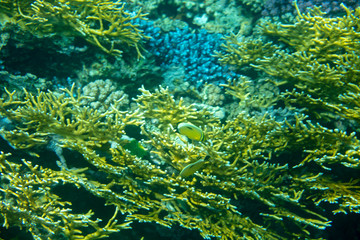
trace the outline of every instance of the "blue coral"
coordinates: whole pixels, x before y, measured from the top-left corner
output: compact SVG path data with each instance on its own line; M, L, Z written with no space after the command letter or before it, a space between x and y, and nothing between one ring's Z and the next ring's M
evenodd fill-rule
M146 48L151 54L155 56L157 60L165 71L170 69L175 66L181 68L184 72L184 80L192 83L196 83L198 86L205 82L218 84L224 82L228 79L236 76L237 74L229 69L227 66L223 66L218 62L217 58L213 57L215 51L221 51L220 45L225 42L222 38L222 34L216 34L210 33L203 29L197 32L191 32L189 28L179 29L175 31L163 32L158 28L154 27L150 22L144 23L140 23L144 30L145 34L152 37L146 44Z

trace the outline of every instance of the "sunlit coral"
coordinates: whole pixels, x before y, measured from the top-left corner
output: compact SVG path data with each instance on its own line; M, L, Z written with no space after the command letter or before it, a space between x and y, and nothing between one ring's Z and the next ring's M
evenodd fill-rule
M0 4L1 8L0 13L4 14L23 28L31 32L37 36L65 35L75 37L80 37L103 50L106 53L118 55L122 53L122 48L124 48L124 44L135 48L141 57L139 46L141 39L146 38L138 28L131 21L138 18L144 19L146 15L139 11L136 13L131 13L125 10L125 3L119 1L115 2L107 0L98 0L94 1L82 0L56 1L27 0L25 1L17 1L13 2L1 1Z
M347 13L345 17L326 18L319 8L315 8L308 15L302 14L298 9L298 15L296 23L287 25L265 21L261 24L262 34L275 37L289 48L284 49L270 42L263 40L240 39L232 36L225 47L227 54L218 54L222 63L233 64L240 67L247 63L253 67L262 70L268 74L277 77L277 84L285 87L290 90L284 94L286 102L295 105L299 105L308 109L308 114L313 114L317 117L327 119L336 118L335 113L343 117L359 121L358 106L359 90L357 86L359 82L358 73L360 69L359 52L360 33L358 28L359 24L360 7L353 12L343 6ZM257 45L255 50L248 45ZM248 51L251 57L247 56Z
M9 154L0 153L0 169L1 175L0 179L2 183L0 187L0 207L3 226L7 227L12 226L25 227L33 235L34 239L54 239L54 233L57 239L64 237L68 239L99 239L119 230L129 228L129 222L118 224L115 219L118 212L118 208L114 213L113 217L109 219L106 225L100 228L99 219L92 219L93 211L81 214L77 213L72 213L71 206L71 202L62 201L60 197L50 191L56 185L71 184L80 188L82 182L90 181L81 173L86 169L81 169L65 171L55 171L37 166L33 166L29 161L23 160L19 164L6 159L10 158ZM83 233L83 228L92 228L92 233Z
M36 176L41 188L40 201L51 201L63 207L61 195L51 196L52 184L42 186L41 182L54 183L60 180L88 191L91 195L104 200L108 206L115 206L121 214L121 219L115 215L109 220L108 229L102 232L94 225L90 224L95 234L108 235L115 228L124 229L132 221L153 222L168 227L178 225L190 229L198 229L202 238L220 237L227 239L251 238L256 239L287 239L297 237L311 238L311 234L330 226L330 221L323 213L323 201L334 205L335 212L358 212L359 206L357 180L339 181L331 168L342 164L346 168L357 168L358 157L356 150L359 143L353 134L336 131L305 121L305 116L297 116L294 124L279 122L265 115L253 117L240 114L222 123L210 114L174 98L168 90L161 88L154 93L141 88L142 95L137 98L138 111L125 113L113 109L102 114L80 105L83 96L72 89L60 94L38 92L37 96L27 93L25 100L16 100L13 93L7 92L8 97L0 102L1 115L11 120L16 129L10 130L2 129L1 134L16 148L37 151L36 146L47 144L48 137L56 135L57 144L81 156L77 161L85 161L89 167L104 174L104 178L95 178L89 168L76 169L68 158L58 171L32 166L30 162L15 163L5 160L6 156L2 155L2 171L12 177L13 170L25 165L24 173ZM141 125L143 138L140 142L151 154L139 158L124 147L129 140L124 131L127 125ZM206 140L202 142L191 141L174 130L177 124L184 121L191 122L204 130ZM179 173L187 166L203 159L203 166L191 175L182 178ZM3 188L2 201L14 201L20 193L15 192L9 197L6 189L15 189L10 180ZM235 83L225 86L233 96L243 98L243 88ZM31 225L27 223L33 215L25 214L23 226L35 236L41 233L32 232ZM20 224L17 220L2 212L8 226ZM302 152L299 156L283 161L289 151ZM78 215L74 218L90 219L90 215ZM23 205L23 212L29 211L32 205ZM65 212L63 220L72 217L71 212ZM126 221L122 223L115 223L125 217ZM69 233L60 227L63 235ZM81 227L89 228L85 221ZM335 160L324 157L333 156ZM18 204L24 204L21 199ZM75 234L82 234L74 230Z

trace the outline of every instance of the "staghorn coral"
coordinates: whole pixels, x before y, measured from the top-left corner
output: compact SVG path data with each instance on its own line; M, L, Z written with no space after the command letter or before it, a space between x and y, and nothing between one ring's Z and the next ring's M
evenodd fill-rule
M218 55L223 63L234 64L239 67L249 63L251 67L261 70L268 74L276 77L276 84L288 90L283 95L287 104L304 107L310 114L325 121L336 119L340 116L344 118L359 121L358 107L359 81L358 73L360 64L359 57L360 42L359 23L360 8L352 11L342 5L346 12L346 16L334 18L324 17L324 13L317 8L313 9L309 14L302 14L297 7L298 15L296 23L287 25L266 21L261 24L262 34L277 38L285 44L281 47L265 40L242 40L231 37L232 41L228 42L226 46L227 54L223 55ZM241 48L249 42L257 45L257 49L261 49L260 54L253 55L252 61L247 61L247 48ZM249 52L255 52L250 47Z
M358 27L360 22L359 18L360 8L353 12L343 6L347 12L346 16L339 18L329 18L321 17L325 14L315 8L310 15L300 14L299 10L298 22L293 25L288 25L278 26L275 24L263 25L263 30L265 34L279 36L280 40L294 48L294 52L290 54L283 52L279 52L278 55L265 59L260 60L257 66L260 69L271 75L279 76L288 83L294 85L301 93L295 90L292 90L284 95L288 96L287 102L308 106L306 107L311 110L322 109L325 113L319 112L319 117L331 117L328 112L335 113L348 119L354 119L358 121L356 104L358 92L357 86L359 82L358 74L360 61L358 57L359 53L359 43L360 35ZM288 66L298 66L296 68ZM293 38L295 35L300 37Z
M223 84L220 86L225 87L225 92L229 95L231 95L241 101L238 102L233 102L226 106L228 108L229 118L230 119L237 116L240 112L245 114L245 112L251 116L267 114L279 118L277 115L280 109L273 107L276 105L280 98L279 90L275 84L271 83L270 79L259 79L256 81L252 81L249 77L242 76L237 79L229 80L227 84ZM287 117L293 118L291 117L295 114L285 114L281 113L283 119Z
M165 89L161 88L153 93L141 88L142 93L136 100L138 107L135 112L120 112L114 108L102 114L80 104L83 97L74 88L61 94L39 92L36 96L25 92L25 100L16 100L13 93L7 92L8 97L0 100L0 114L13 122L14 130L1 129L2 136L18 149L39 150L36 146L45 144L49 136L57 135L57 144L80 156L77 161L85 162L88 168L76 169L71 159L66 159L68 168L57 170L38 167L27 161L18 162L14 159L5 160L6 156L1 154L1 171L12 177L18 167L25 173L18 181L26 181L26 176L37 178L32 183L41 190L38 196L46 203L53 201L61 207L63 202L61 194L52 195L52 188L60 181L88 191L91 196L103 199L107 206L115 206L121 214L113 216L102 232L89 219L90 215L75 215L84 221L81 226L87 233L89 227L100 237L112 234L114 230L132 226L131 222L156 223L166 227L179 226L198 231L204 239L215 237L225 239L281 239L302 238L313 239L326 228L330 226L329 212L359 212L358 178L353 180L340 178L336 169L343 165L343 171L359 168L359 141L355 135L329 129L306 120L306 116L298 115L293 125L286 121L278 122L266 115L250 117L245 114L239 114L223 123L206 111L197 110L193 105L185 105L181 99L177 100ZM140 143L150 151L150 156L140 158L124 148L128 141L124 131L127 125L141 125L144 138ZM207 140L200 143L189 141L174 130L175 125L184 121L190 122L202 128ZM204 158L204 167L186 179L179 176L183 168ZM47 233L34 232L30 223L31 215L27 214L21 226L31 232L34 236L45 237ZM243 92L241 85L229 85L227 87L233 96L242 98ZM6 219L8 226L21 224L1 211L1 216ZM22 197L18 200L25 212L29 213L34 205L26 205ZM1 195L1 201L13 201L17 199L17 195ZM13 189L17 187L9 180L1 189ZM66 237L69 231L63 230L61 223L56 230ZM71 212L62 212L62 219L71 219ZM94 169L103 176L99 178L89 169ZM76 224L73 232L75 236L79 234ZM288 152L300 153L289 157ZM329 209L325 202L333 205ZM51 216L46 220L51 222Z
M139 46L141 39L146 38L137 27L130 22L138 18L145 19L146 14L144 14L139 11L134 14L127 12L125 8L125 3L106 0L89 1L85 0L53 1L26 0L13 2L9 1L0 1L0 13L7 16L10 22L14 22L19 25L24 29L31 32L35 35L41 37L55 35L62 35L79 37L96 46L105 52L111 54L120 55L125 44L136 49L139 56L141 56Z
M151 92L143 88L139 89L142 93L136 100L137 102L142 103L138 106L140 110L141 109L145 118L160 119L161 117L161 122L159 122L158 127L163 130L167 128L170 124L175 127L178 123L183 122L189 121L194 123L198 125L204 125L212 122L217 120L210 119L211 113L205 109L196 109L195 104L184 106L182 97L177 103L174 98L170 93L169 89L165 89L161 87L157 89L155 93L151 93ZM164 117L164 112L167 114Z
M225 52L217 51L215 49L215 56L219 58L220 63L225 64L234 65L238 68L251 64L256 63L259 59L263 58L270 57L279 49L279 47L270 43L265 43L259 39L246 38L233 34L229 35L231 36L226 37L226 44L221 45L223 46Z
M119 231L123 229L129 228L130 221L119 225L115 219L119 209L115 210L114 214L105 225L100 227L99 223L100 219L91 219L94 213L91 211L83 214L71 212L71 202L61 201L60 197L50 191L54 186L66 184L71 184L80 188L82 182L88 182L89 187L92 183L81 174L85 169L81 169L66 171L55 171L37 166L33 166L30 161L23 160L19 163L15 163L8 159L10 154L0 153L0 170L1 174L0 179L2 184L0 186L0 208L2 219L2 224L7 228L10 226L26 227L35 239L87 239L99 239L105 237L110 233ZM92 233L84 233L84 228L92 229Z
M345 4L348 8L354 9L359 6L358 1L354 0L347 0L341 1L333 0L329 1L315 0L297 0L296 2L302 12L308 12L312 8L316 6L320 6L323 11L327 13L327 16L335 17L344 14L344 9L340 8L341 3ZM267 16L275 16L282 17L286 14L290 13L296 16L296 12L293 6L294 1L288 0L267 0L264 4L264 10L262 11L262 15Z
M38 144L46 144L49 140L49 134L45 134L50 128L53 135L57 135L63 138L65 137L81 139L87 144L95 146L102 144L100 139L109 137L113 140L121 138L122 132L125 126L120 123L116 123L120 113L116 108L116 102L110 112L101 113L88 107L80 107L82 101L87 96L80 96L79 91L76 98L73 87L71 90L64 90L70 96L66 98L64 93L59 95L51 92L47 93L42 92L36 97L24 90L25 97L25 101L18 101L14 99L15 91L11 93L6 91L9 97L9 102L5 103L1 100L2 107L1 111L3 115L13 122L22 124L18 129L10 132L3 132L9 137L22 136L13 140L14 146L21 149L28 149ZM106 129L113 132L112 136L105 136L103 131ZM13 111L7 111L12 107L16 107L19 112ZM111 114L116 119L106 118L107 114ZM96 141L91 139L92 134L97 136ZM129 120L129 123L134 123L137 121ZM27 131L20 130L26 126ZM131 117L131 115L126 115L126 119ZM105 118L106 121L100 121Z

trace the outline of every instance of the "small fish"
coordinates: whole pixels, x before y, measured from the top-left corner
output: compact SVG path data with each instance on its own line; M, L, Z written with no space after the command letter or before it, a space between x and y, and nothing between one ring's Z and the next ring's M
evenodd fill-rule
M195 162L188 165L180 172L180 176L184 178L185 178L193 174L197 171L201 169L206 161L211 157L209 156L207 156L203 159L201 159Z
M180 134L184 135L190 139L198 141L202 141L205 139L203 131L198 127L190 123L181 123L178 125L178 129L180 133Z

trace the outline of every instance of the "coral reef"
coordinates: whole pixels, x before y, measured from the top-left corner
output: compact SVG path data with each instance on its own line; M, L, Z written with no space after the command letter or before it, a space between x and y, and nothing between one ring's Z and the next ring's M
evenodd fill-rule
M104 113L111 110L112 107L117 106L118 110L124 109L125 111L128 107L129 103L128 95L122 91L118 89L116 85L111 80L107 79L108 80L97 80L86 85L82 89L82 94L85 98L80 101L81 105L88 106L101 113Z
M252 11L259 11L262 5L262 1L256 0L235 1L225 0L210 0L204 1L182 0L171 0L163 1L155 0L147 1L135 0L129 5L136 11L140 5L149 14L149 18L155 22L155 24L163 30L175 30L174 25L181 29L186 26L198 29L205 29L210 32L215 33L236 32L240 31L247 34L251 31L252 23L254 17L243 13L248 9L248 5Z
M15 163L8 160L9 154L0 153L0 170L1 174L0 199L0 207L3 226L7 227L15 225L20 227L27 226L27 230L31 233L34 239L60 239L64 238L71 239L99 239L107 236L111 233L119 231L123 229L129 228L129 223L117 224L115 218L118 213L118 209L115 210L113 217L109 219L105 226L99 226L99 219L91 219L93 212L91 211L82 214L76 213L71 213L70 202L63 201L55 194L50 191L53 186L63 184L70 184L76 186L80 186L81 182L88 182L88 186L92 186L89 180L81 176L82 169L64 171L54 171L37 166L33 166L30 161L22 160L22 163ZM83 233L83 228L92 229L91 233Z
M223 52L215 50L216 55L214 56L218 57L220 62L225 65L227 64L234 65L238 68L251 64L255 63L258 59L272 56L279 48L279 47L270 43L264 43L262 40L254 38L246 38L233 34L225 38L227 44L223 44L222 46L224 50Z
M30 73L27 73L27 74L23 76L11 74L9 72L5 71L0 71L0 82L1 80L3 86L7 87L8 89L17 90L23 90L21 89L26 88L32 91L37 92L37 89L44 90L48 89L50 83L45 80L46 79L36 77L36 76Z
M256 82L247 77L242 76L237 79L230 80L227 84L222 84L221 86L227 87L226 92L227 94L231 95L240 100L237 108L241 109L242 112L247 111L252 116L251 112L256 109L266 109L271 107L275 105L279 101L280 97L280 93L278 87L268 79L258 79Z
M98 79L110 79L117 83L125 91L132 97L136 95L137 89L142 85L149 87L156 83L160 83L162 80L160 67L156 65L150 56L138 59L135 52L131 53L127 52L122 56L115 56L105 54L81 39L62 35L53 35L46 37L34 37L31 33L20 28L17 24L0 23L1 33L0 55L1 83L0 92L3 92L3 87L7 87L10 90L20 90L25 87L29 92L37 92L36 88L43 90L48 89L54 91L60 88L69 87L75 82L79 86L83 86Z
M260 12L263 8L264 6L267 2L268 1L256 0L244 0L240 2L244 2L242 3L250 6L252 11L256 12Z
M202 98L207 105L215 106L219 105L223 105L225 98L224 93L223 95L222 90L220 87L213 84L206 84L202 90L201 95Z
M290 53L278 52L276 56L265 59L259 61L258 68L263 70L270 75L277 76L295 87L295 89L284 95L290 96L287 101L305 106L313 113L319 112L318 117L331 118L331 113L336 113L348 119L353 119L358 120L356 106L358 91L357 87L359 79L355 72L359 71L359 42L360 36L358 27L360 22L359 18L360 8L357 8L356 12L352 12L343 5L344 9L347 11L347 15L341 18L325 18L323 13L317 9L313 10L310 15L300 14L299 12L298 22L293 25L281 26L274 24L263 25L264 34L279 36L282 41L294 48L294 52ZM290 68L286 66L297 66ZM293 38L296 34L297 38Z
M324 13L317 6L304 15L305 4L319 1L298 1L293 9L298 15L285 25L274 18L261 18L260 10L272 6L278 8L273 1L246 0L236 1L222 0L194 1L190 0L140 1L115 2L108 0L16 1L0 0L1 33L0 38L0 84L5 87L0 98L0 239L23 239L19 235L12 237L5 234L12 229L26 233L34 239L142 239L257 239L329 239L332 232L339 228L339 221L357 223L360 217L360 157L359 122L360 10L340 5L347 15L334 17L337 12ZM46 66L35 57L39 49L44 53ZM151 21L146 20L141 7L150 12ZM253 20L258 18L258 27L252 28ZM15 59L23 54L22 65Z
M299 8L302 12L306 12L310 9L316 6L321 7L321 10L327 13L328 16L335 16L342 15L346 12L340 7L341 3L345 4L348 8L352 9L356 9L360 5L358 1L354 0L337 1L337 0L326 1L316 0L296 0L297 4ZM262 11L262 15L267 16L276 16L280 17L284 14L288 13L297 14L293 6L294 1L290 0L267 0L264 4L264 10Z
M146 58L136 59L131 59L127 58L126 61L122 58L108 59L110 58L95 57L90 64L83 64L82 69L76 71L76 83L82 85L86 85L99 79L110 79L131 97L134 97L138 94L137 89L143 86L153 89L164 80L162 76L164 70L156 64L154 58L149 54L145 54Z
M80 0L58 1L42 1L38 0L32 1L18 1L14 2L8 1L0 1L0 14L5 15L11 23L13 22L19 25L24 29L39 37L55 35L61 35L79 37L96 46L105 52L111 54L121 54L125 45L135 48L140 56L139 44L142 38L146 38L136 26L131 23L131 21L138 18L145 19L146 14L144 14L139 11L134 14L130 13L125 10L125 3L109 1L109 0L86 1Z
M229 78L236 76L236 74L225 66L226 67L220 65L213 56L213 52L216 50L221 51L220 46L222 42L220 34L212 34L203 29L196 33L190 31L188 27L163 34L159 28L155 28L148 22L140 23L144 30L144 33L152 37L146 45L150 53L152 53L161 64L162 70L171 72L171 76L175 75L199 86L205 82L218 84L224 82ZM165 82L166 85L172 85L172 82ZM178 73L173 73L176 68Z
M359 140L352 134L332 130L305 120L306 116L298 115L293 125L286 121L278 122L266 116L249 117L241 113L223 124L205 109L198 109L193 105L184 105L181 99L175 100L168 90L161 88L153 93L141 88L142 93L136 100L138 107L134 112L121 112L113 108L103 114L79 103L84 97L73 88L61 94L39 92L37 96L25 92L25 100L16 100L13 93L7 92L8 97L0 101L0 114L12 122L14 130L1 129L2 136L17 149L25 149L35 155L39 146L48 144L51 137L56 140L58 146L69 149L81 157L77 161L87 162L86 168L78 168L76 162L65 158L66 164L58 164L61 170L38 167L26 161L18 163L2 154L1 163L2 178L8 183L1 186L0 200L4 203L16 201L18 205L3 204L9 207L7 211L0 211L7 226L20 226L31 232L34 237L42 238L56 231L70 238L82 234L85 240L91 236L102 237L124 228L131 227L134 221L159 224L166 227L179 226L190 229L198 229L202 238L220 237L224 239L238 239L242 238L265 239L310 238L332 224L324 211L355 213L360 211L357 179L339 180L336 169L342 166L344 171L359 168L358 152ZM61 194L52 195L53 188L62 183L86 190L91 196L103 199L106 204L117 209L104 228L98 228L98 220L92 220L91 213L73 215L62 198ZM126 126L140 125L145 139L140 143L151 153L146 157L138 157L124 147L129 141L125 134ZM206 140L201 143L192 143L175 131L175 126L182 122L189 122L203 129ZM17 181L28 181L32 189L37 189L38 193L17 187L10 180L20 167L24 173ZM198 171L189 176L180 177L180 173L186 166L204 159ZM228 85L233 96L243 97L242 84ZM59 212L62 223L76 222L68 229L61 223L52 228L56 221L52 216ZM33 211L39 204L57 207L51 211ZM286 152L302 152L285 163ZM30 213L21 215L22 222L10 217L21 212ZM95 169L104 177L95 177L90 169ZM36 219L38 232L33 229L32 219ZM333 205L330 211L325 203ZM66 205L69 209L65 211L60 210ZM80 232L78 219L82 219ZM32 199L31 205L26 202L28 198Z
M343 5L347 13L344 17L332 18L324 17L324 13L317 8L313 9L309 14L302 14L299 9L296 23L287 25L266 21L262 23L262 33L272 37L276 37L288 47L285 48L263 40L242 39L230 36L226 46L227 54L218 54L221 62L235 65L240 68L247 64L277 78L276 84L289 91L283 93L286 103L305 108L308 113L325 121L338 118L338 116L359 121L357 104L359 92L358 84L360 79L356 73L359 69L359 42L360 36L358 27L359 21L360 7L354 13ZM243 46L256 45L246 51Z
M18 25L0 21L1 38L6 39L0 49L0 56L1 70L7 71L11 75L19 75L24 76L28 74L34 75L38 78L54 81L50 86L65 82L65 79L74 76L74 69L83 67L81 66L89 61L88 56L90 48L94 51L95 47L91 47L84 41L70 37L55 35L57 36L50 36L46 38L42 37L35 37L29 32L22 29ZM29 91L31 86L24 85ZM10 87L10 85L5 84L2 86ZM50 87L48 83L47 87Z

